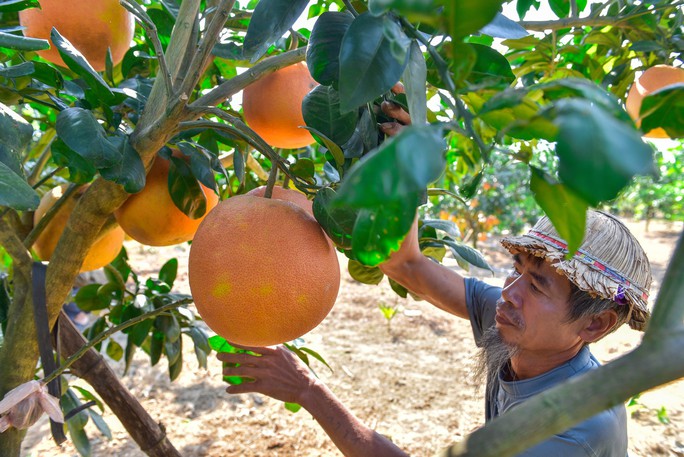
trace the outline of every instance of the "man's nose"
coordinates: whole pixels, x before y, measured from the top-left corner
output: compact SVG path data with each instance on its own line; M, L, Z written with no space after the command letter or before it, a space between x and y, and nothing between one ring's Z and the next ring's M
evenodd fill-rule
M521 294L521 288L523 281L524 283L523 275L518 275L513 277L511 276L505 280L504 287L502 290L502 299L516 307L520 307L522 305Z

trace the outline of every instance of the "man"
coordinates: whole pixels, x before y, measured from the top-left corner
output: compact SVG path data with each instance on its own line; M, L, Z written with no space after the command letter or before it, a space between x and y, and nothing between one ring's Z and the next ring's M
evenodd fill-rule
M411 229L401 247L381 268L387 275L439 308L471 322L476 342L482 349L482 371L487 373L486 419L490 420L545 389L598 366L587 345L600 339L624 323L642 331L649 316L647 305L651 276L649 261L639 243L622 223L606 212L588 211L585 239L578 251L568 260L566 245L545 216L525 236L505 238L502 243L513 255L514 265L502 288L491 286L473 278L465 278L456 272L423 256L419 250L416 223ZM344 455L378 457L407 455L390 441L361 423L299 359L285 348L279 346L270 348L245 348L261 355L235 354L218 354L221 361L241 364L236 368L225 368L224 375L250 377L255 381L228 387L228 393L258 392L283 401L300 403L316 419ZM541 443L522 454L526 457L627 456L627 429L625 408L621 405L597 415Z

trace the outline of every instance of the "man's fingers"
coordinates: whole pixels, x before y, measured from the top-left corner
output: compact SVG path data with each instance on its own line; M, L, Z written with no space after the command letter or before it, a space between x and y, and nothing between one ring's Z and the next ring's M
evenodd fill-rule
M405 93L405 90L403 85L401 82L397 82L391 89L391 91L395 94Z
M251 364L256 360L254 360L256 356L250 354L244 353L218 353L217 357L220 361L230 363Z
M387 101L382 101L381 108L384 114L395 119L399 122L408 126L411 122L410 115L402 108L398 105L394 103Z
M378 125L381 131L385 134L389 136L393 136L399 133L404 126L400 124L397 122L390 122L386 123L382 123Z

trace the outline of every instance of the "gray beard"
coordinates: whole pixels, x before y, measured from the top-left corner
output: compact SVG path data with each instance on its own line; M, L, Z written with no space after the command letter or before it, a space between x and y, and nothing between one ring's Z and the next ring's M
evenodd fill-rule
M519 352L519 348L509 344L504 341L498 329L493 325L484 332L479 342L480 348L479 352L476 358L476 365L473 378L477 385L482 385L486 380L487 397L492 399L493 391L498 384L498 377L500 372L509 365L511 358Z

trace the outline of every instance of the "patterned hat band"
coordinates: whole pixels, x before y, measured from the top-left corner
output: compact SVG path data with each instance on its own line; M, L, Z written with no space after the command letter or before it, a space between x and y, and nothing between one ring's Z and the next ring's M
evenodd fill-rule
M572 257L583 263L600 271L618 283L618 287L612 299L619 304L627 304L625 297L625 291L630 289L636 292L644 302L648 302L649 295L646 291L614 269L592 256L582 249L578 249ZM567 254L569 252L567 244L561 240L535 230L531 230L525 235L531 238L534 238L546 244L553 246Z

